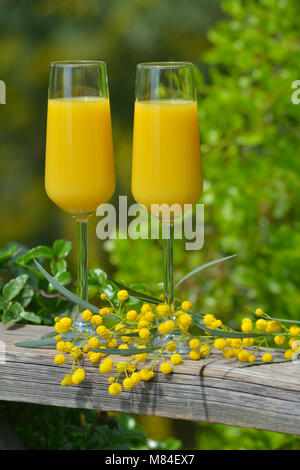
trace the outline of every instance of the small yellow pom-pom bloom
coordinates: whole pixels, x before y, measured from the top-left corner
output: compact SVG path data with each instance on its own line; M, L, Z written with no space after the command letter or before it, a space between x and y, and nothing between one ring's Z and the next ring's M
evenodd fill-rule
M274 338L274 342L278 345L283 345L285 343L286 339L286 337L282 335L276 335Z
M292 325L289 329L289 334L294 337L300 335L300 327L296 325Z
M108 381L111 385L114 381L114 377L109 377L108 380Z
M150 336L150 330L147 328L141 328L143 329L139 330L139 337L142 339L148 339Z
M244 332L249 333L252 331L252 327L253 328L251 319L245 318L244 318L242 322L241 330Z
M141 353L143 354L139 354L135 355L135 357L138 362L142 362L146 361L147 357L147 353ZM137 348L139 349L144 349L145 347L146 346L142 345Z
M203 319L203 320L206 325L210 323L215 322L216 318L215 319L214 315L210 314L206 314Z
M271 362L273 358L272 356L273 355L269 353L265 353L262 357L262 361L265 362Z
M160 367L160 371L164 374L169 374L173 372L173 368L171 364L166 362L164 363L162 363Z
M121 344L118 348L118 349L123 350L128 349L128 345L126 344Z
M176 343L175 343L171 341L169 342L168 343L166 348L169 352L173 352L176 351L177 347Z
M185 313L181 313L183 314L178 315L177 320L178 325L181 330L188 330L192 322L192 318L189 314Z
M243 338L242 343L243 341L243 345L247 347L251 347L252 346L254 342L254 338Z
M73 382L72 381L72 376L70 375L66 375L68 376L65 376L61 382L61 385L64 386L72 386Z
M181 307L184 310L189 311L191 309L192 305L192 303L191 302L187 300L187 301L182 302Z
M190 359L195 360L200 360L201 356L200 352L197 350L191 350L189 354Z
M138 315L136 311L135 310L131 310L129 311L128 311L126 315L127 319L127 320L131 321L135 321L136 320Z
M219 319L218 319L214 322L214 326L217 328L221 327L222 323L223 322Z
M235 354L233 349L229 348L227 348L223 350L223 357L226 358L230 358L234 357Z
M59 341L56 345L56 349L61 352L64 352L65 350L65 342L63 341Z
M145 314L146 313L149 311L151 311L151 306L148 304L146 303L142 305L141 309L141 313Z
M93 315L91 311L87 309L82 312L82 318L84 321L89 322L91 319Z
M73 373L72 378L72 383L74 384L78 384L82 382L85 378L85 370L83 368L79 368Z
M118 300L122 302L127 300L129 295L128 294L127 290L120 290L119 292L118 290L117 296Z
M55 338L56 341L58 342L62 340L62 337L60 335L56 335Z
M249 361L249 357L250 355L248 351L242 350L238 353L238 357L239 361L243 362L247 362Z
M169 305L165 304L159 304L161 305L157 305L156 309L158 316L162 317L166 317L170 313L170 309Z
M60 319L61 318L57 316L54 318L54 322L58 322Z
M102 324L103 320L101 316L102 315L93 315L91 319L91 323L95 326L100 326Z
M210 346L206 344L206 345L201 346L200 351L200 352L202 358L206 356L210 350Z
M286 359L292 359L293 354L293 350L291 349L289 349L285 351L284 355Z
M200 340L198 338L194 338L189 341L189 345L191 349L199 349L200 347Z
M231 341L231 346L235 349L237 349L241 347L242 345L242 340L239 338L232 338Z
M173 321L171 320L165 322L160 324L158 328L160 334L164 335L171 332L175 329L175 325Z
M261 308L257 308L255 312L256 314L256 315L260 316L261 314L262 316L264 312L263 311Z
M107 298L107 294L105 293L101 293L100 295L100 299L103 300L105 300Z
M58 365L62 365L65 363L65 359L66 360L64 355L62 354L57 354L55 357L55 363Z
M183 359L181 355L177 353L176 353L171 356L171 361L173 365L180 365L183 361Z
M255 362L255 358L256 359L254 355L249 355L248 361L252 363L253 362Z
M154 376L155 375L153 371L146 368L144 369L143 369L139 372L140 378L140 379L144 381L148 381L152 379Z
M153 321L155 317L154 313L151 311L147 311L149 312L146 312L144 316L145 316L145 320L149 322L153 322Z
M106 374L110 373L113 367L113 363L112 359L108 358L103 361L104 362L100 365L99 370L100 372Z
M117 344L117 340L113 338L113 339L110 340L107 345L108 348L116 348L118 343Z
M134 387L135 383L133 379L130 377L128 377L123 380L123 386L126 390L130 390Z
M108 391L109 391L110 394L114 396L120 394L122 391L122 386L118 383L112 383L109 387Z
M103 339L107 339L108 338L110 333L108 329L104 325L100 325L97 329L97 331L96 329L98 335L102 337Z
M101 353L91 352L89 354L89 358L92 363L96 364L100 361L101 357Z
M88 341L88 345L90 348L94 348L96 349L98 348L100 344L98 338L96 337L91 337Z
M280 330L282 326L280 321L271 320L273 321L268 321L266 327L266 332L271 332L269 333L275 332Z
M219 338L214 341L214 345L215 349L219 350L223 350L225 348L226 344L226 340L222 338Z
M258 319L260 320L257 320L255 324L257 329L260 330L265 330L267 325L267 321L263 319Z
M140 379L140 374L138 372L134 372L131 376L131 378L134 382L136 384L140 382L141 378Z
M142 320L139 320L138 325L138 329L140 330L144 328L147 328L149 324L150 323L146 320L144 319L140 319Z
M73 343L68 341L66 342L65 343L65 352L70 353L73 347Z

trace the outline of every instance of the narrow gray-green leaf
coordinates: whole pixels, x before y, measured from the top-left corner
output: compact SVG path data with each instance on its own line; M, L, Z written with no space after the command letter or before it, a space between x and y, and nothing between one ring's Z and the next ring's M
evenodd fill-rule
M15 346L19 347L30 348L39 348L47 346L53 346L57 343L55 339L51 338L42 338L44 339L35 340L31 340L15 343Z
M120 290L127 290L128 294L131 296L143 301L148 302L155 304L160 304L161 302L160 300L156 299L156 298L144 293L138 292L118 282L112 279L109 280L114 283Z
M175 288L179 286L181 284L187 279L196 274L202 271L207 268L219 263L223 262L236 256L235 254L230 256L215 260L204 264L196 268L183 277L176 285Z
M137 348L120 349L118 348L106 348L98 349L94 348L90 348L88 349L95 352L99 352L103 354L112 355L121 355L123 356L148 353L152 352L158 349L160 349L160 345L156 347L148 347L139 349Z
M40 271L45 277L57 290L59 292L72 302L75 304L79 305L84 308L89 310L94 313L98 314L99 313L99 309L93 305L86 301L82 299L76 295L72 293L67 289L56 281L36 260L33 260ZM108 314L104 315L109 318L113 318Z

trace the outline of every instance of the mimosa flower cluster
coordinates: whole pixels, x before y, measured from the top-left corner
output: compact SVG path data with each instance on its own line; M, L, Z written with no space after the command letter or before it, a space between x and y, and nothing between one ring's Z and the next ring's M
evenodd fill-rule
M272 362L273 358L269 348L278 346L283 350L284 360L291 360L293 356L300 348L300 326L293 324L289 327L284 324L284 320L275 320L258 308L251 315L242 318L240 331L233 330L212 314L192 313L192 303L187 300L174 307L164 303L156 304L144 303L138 312L125 306L130 294L125 290L119 290L117 294L118 306L114 306L104 293L99 297L107 304L96 314L87 309L82 312L81 317L86 326L85 331L76 330L69 317L55 318L56 342L57 353L54 362L59 366L70 362L70 369L61 382L62 386L79 385L86 377L85 367L86 361L95 365L101 374L107 375L109 394L118 395L124 389L129 391L142 382L147 382L153 379L158 371L167 375L173 373L176 367L184 363L184 359L199 361L207 357L214 351L218 351L226 358L235 358L242 363L257 364ZM176 351L185 345L184 354ZM265 348L261 354L261 347Z

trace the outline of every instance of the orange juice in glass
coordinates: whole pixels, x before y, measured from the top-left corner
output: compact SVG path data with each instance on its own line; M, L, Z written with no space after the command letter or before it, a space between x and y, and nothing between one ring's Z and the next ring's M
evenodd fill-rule
M168 205L177 204L184 210L184 204L193 204L197 202L201 194L202 188L202 180L197 110L197 101L180 99L174 100L167 99L163 100L157 100L135 101L134 122L132 188L133 195L136 201L145 205L150 213L152 204L158 204L167 203Z
M82 300L81 309L84 309L84 303L87 299L88 291L87 272L87 220L100 204L106 202L113 194L115 187L115 181L112 134L107 75L105 62L99 61L67 61L51 63L49 81L47 125L46 150L45 183L46 191L50 199L61 208L71 214L76 219L78 254L78 293ZM76 327L80 330L85 328L85 323L81 321L77 313Z
M89 214L95 211L99 204L108 200L114 192L115 180L113 158L113 150L110 111L110 106L108 98L88 96L87 97L55 98L48 100L47 133L46 156L46 191L51 200L64 210L75 215Z
M174 295L173 280L173 254L174 220L182 215L185 209L184 204L190 205L197 202L202 192L202 177L196 94L193 72L193 64L185 62L163 62L159 63L146 63L137 65L136 86L136 97L134 113L132 172L132 192L135 199L138 203L145 205L148 211L163 222L168 224L168 237L163 239L164 277L164 291L165 303L169 304L173 310ZM171 214L168 209L157 210L153 205L178 205Z

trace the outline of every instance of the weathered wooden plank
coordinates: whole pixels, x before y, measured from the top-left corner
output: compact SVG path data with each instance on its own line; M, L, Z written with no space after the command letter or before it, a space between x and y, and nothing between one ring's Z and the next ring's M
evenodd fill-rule
M5 345L5 363L0 365L0 400L26 402L71 407L105 410L170 417L180 419L218 423L269 430L292 434L300 434L300 390L299 365L291 363L273 364L242 369L237 359L223 359L220 354L214 354L200 376L199 371L202 363L186 359L182 365L176 367L176 373L166 376L157 371L154 381L140 384L130 392L125 391L113 398L107 392L107 377L98 372L98 367L91 364L86 364L87 376L86 381L77 386L63 388L59 384L68 369L66 365L59 367L54 364L53 359L56 352L53 348L33 349L17 348L14 343L28 339L37 339L53 329L41 326L24 326L26 327L8 329L0 328L0 339ZM273 350L274 357L281 357L283 353Z

